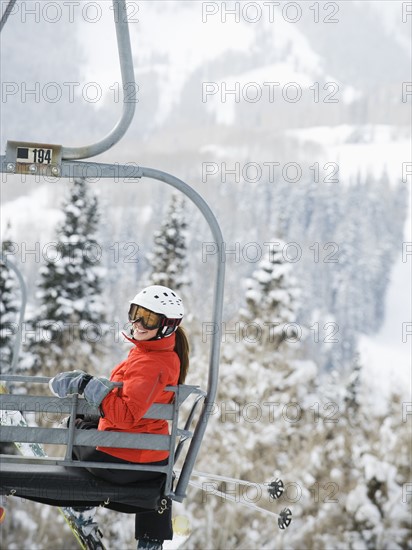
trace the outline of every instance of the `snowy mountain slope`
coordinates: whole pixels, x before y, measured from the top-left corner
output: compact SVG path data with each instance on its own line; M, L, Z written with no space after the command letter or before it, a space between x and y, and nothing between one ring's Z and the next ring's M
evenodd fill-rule
M56 224L61 221L63 215L61 209L50 205L50 194L46 186L43 185L28 194L11 201L2 204L1 213L1 234L3 235L8 223L11 223L13 233L17 228L17 234L16 238L22 243L28 240L28 236L35 234L38 241L48 242L51 238Z
M181 133L217 125L218 139L223 139L218 123L254 128L262 123L266 130L322 125L351 122L343 119L369 116L369 123L378 122L387 103L386 98L398 93L398 82L409 79L410 53L398 44L397 37L407 35L406 25L399 24L400 2L374 2L387 6L383 11L367 9L362 2L337 2L338 12L326 22L330 9L319 3L319 14L306 3L299 4L302 16L295 23L293 9L280 5L269 11L269 6L245 10L240 2L204 3L193 1L161 2L130 2L129 19L137 82L139 86L136 118L128 134L128 144L150 137L160 143L164 132ZM72 24L67 25L67 12L57 24L50 24L41 16L37 24L30 17L23 26L18 15L11 17L2 36L2 77L13 89L3 100L2 149L6 139L19 138L74 144L100 138L118 119L121 107L119 93L120 76L111 3L101 0L97 20L89 21L76 10ZM315 90L310 91L300 102L290 105L276 95L277 104L269 103L264 85L266 81L285 83L296 82L303 90L317 82L321 90L325 83L332 82L339 86L339 105L319 104L313 102ZM231 97L224 103L219 92L205 102L201 91L205 82L227 83L228 89L234 81L244 84L256 81L265 93L258 103L233 102ZM98 101L88 97L87 86L93 82L102 93ZM33 63L25 53L34 43L37 60L47 57L48 63ZM397 114L400 106L394 106L396 121L405 123L405 109ZM69 97L67 81L77 82L73 98ZM55 89L49 87L55 81L63 97L54 99ZM67 60L62 51L69 47L73 53ZM213 14L205 12L209 3L217 11ZM239 11L236 16L224 13L224 9ZM378 95L382 96L383 105L375 105ZM35 95L25 92L39 85ZM13 46L13 36L20 36L17 44ZM81 136L76 136L76 127L80 130ZM286 109L287 119L281 115ZM369 41L362 40L366 33Z
M316 23L314 10L304 4L300 8L300 18L294 18L292 12L280 5L272 8L256 7L254 14L235 2L227 2L223 5L208 6L197 2L166 2L154 1L140 3L137 11L131 10L131 32L137 72L156 59L162 59L165 92L172 98L189 78L190 73L212 61L221 63L232 52L255 54L255 67L264 66L268 59L283 57L288 64L309 70L314 74L334 75L343 82L348 81L354 82L344 70L352 68L352 76L368 79L385 77L391 79L398 76L409 53L387 49L399 33L392 20L403 11L401 2L379 2L379 4L393 4L383 11L373 2L375 9L370 9L361 2L347 2L340 4L330 24L325 23L328 10L320 14L320 23ZM87 74L94 76L106 74L110 65L117 63L111 10L101 0L102 12L99 31L88 26L89 32L85 34L85 23L78 29L78 37L87 60ZM95 47L95 40L102 28L108 37L108 43L103 51ZM379 74L375 73L376 64L365 64L364 52L379 59ZM348 48L356 48L358 61L364 63L361 71L353 69L354 58ZM375 41L385 51L385 55L376 56ZM362 40L367 33L374 43L365 44ZM391 61L395 57L399 57L399 63L395 68ZM331 59L340 72L330 69ZM174 88L168 88L172 82L180 84ZM373 27L374 32L368 34L368 27ZM325 46L323 41L329 41L329 48ZM353 35L347 36L348 27ZM355 25L360 19L363 24Z
M387 293L385 311L385 321L380 331L372 337L362 336L359 343L359 347L362 363L365 367L363 375L367 386L371 388L370 401L378 410L385 407L385 399L376 399L375 396L389 397L391 391L395 391L409 401L412 394L412 379L411 360L412 344L410 335L412 315L412 290L411 286L412 274L412 259L409 253L412 233L411 194L409 194L409 215L406 220L404 234L404 243L405 247L392 269L390 284Z
M410 132L406 127L403 129L396 126L384 125L366 125L358 126L343 124L345 125L312 127L287 131L286 135L297 139L300 145L304 149L310 145L316 144L320 146L323 151L319 160L324 159L325 162L336 162L339 166L340 182L347 182L359 173L364 177L369 173L377 177L386 170L393 182L404 180L403 165L410 160L411 142Z

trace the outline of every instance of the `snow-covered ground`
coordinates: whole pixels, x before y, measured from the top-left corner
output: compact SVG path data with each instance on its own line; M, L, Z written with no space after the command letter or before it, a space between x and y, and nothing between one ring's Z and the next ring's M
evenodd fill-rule
M397 391L410 402L412 395L412 292L411 286L412 276L411 201L411 194L410 194L409 214L405 226L403 254L400 250L399 258L392 270L390 283L386 297L385 320L380 332L372 337L363 336L360 340L359 347L367 386L371 388L371 395L386 397L390 391ZM378 409L381 404L379 400L372 400Z
M42 241L47 242L54 233L54 229L57 223L62 220L63 214L59 206L55 208L50 206L50 197L47 186L43 185L35 186L32 191L13 200L1 204L1 233L2 239L5 235L4 232L8 224L11 223L13 235L10 238L25 242Z
M321 126L290 130L286 134L299 140L303 145L316 144L323 148L325 162L336 162L339 166L339 181L346 182L359 173L361 177L368 174L379 177L385 169L390 178L396 183L404 179L404 164L411 160L411 140L410 133L407 127L403 130L397 126L381 125L355 126L346 124L332 126Z

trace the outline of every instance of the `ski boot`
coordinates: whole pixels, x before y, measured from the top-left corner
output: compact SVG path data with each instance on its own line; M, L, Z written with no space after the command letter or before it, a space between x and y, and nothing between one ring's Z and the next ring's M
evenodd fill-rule
M138 540L137 549L138 550L162 550L163 548L163 540L152 539L148 538L144 537L146 538L140 539Z
M90 550L98 550L105 549L102 540L102 533L99 528L97 522L93 521L96 510L96 506L91 508L72 508L66 509L70 512L71 520L75 527L79 532Z

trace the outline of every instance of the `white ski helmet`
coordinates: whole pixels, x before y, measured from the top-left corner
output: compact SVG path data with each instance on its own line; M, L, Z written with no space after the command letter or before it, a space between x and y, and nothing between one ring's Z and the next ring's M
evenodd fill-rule
M184 309L182 299L170 288L160 285L152 285L145 288L135 295L129 304L136 304L161 315L164 317L164 322L157 334L157 338L167 337L176 331L184 316Z

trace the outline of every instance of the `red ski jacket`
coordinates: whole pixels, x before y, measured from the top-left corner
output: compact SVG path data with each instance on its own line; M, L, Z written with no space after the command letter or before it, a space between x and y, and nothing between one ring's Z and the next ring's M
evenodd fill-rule
M110 380L123 383L123 387L113 389L105 398L100 406L104 416L99 421L98 430L106 430L167 435L169 433L167 420L147 419L142 418L153 403L170 403L174 396L173 392L163 391L167 385L177 385L180 371L180 359L174 350L175 344L175 333L166 338L150 341L138 341L128 338L134 345L126 360L121 363L112 371ZM126 461L143 463L160 461L168 458L168 451L98 447L99 450Z

